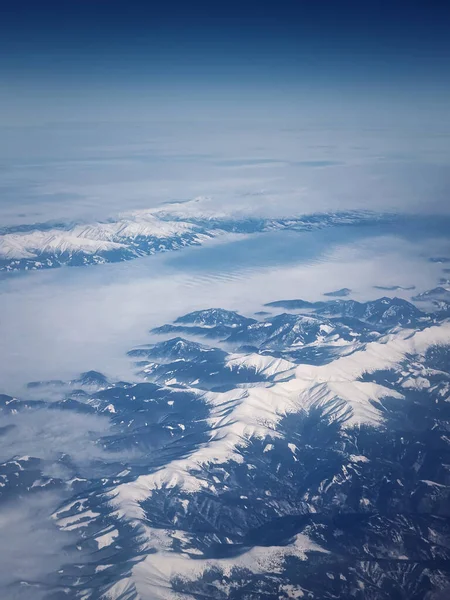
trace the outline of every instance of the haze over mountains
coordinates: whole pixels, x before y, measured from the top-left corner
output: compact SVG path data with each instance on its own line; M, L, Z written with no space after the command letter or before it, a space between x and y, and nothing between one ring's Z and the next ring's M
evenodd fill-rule
M311 2L173 2L22 0L4 7L0 21L0 384L0 597L9 600L431 600L450 597L450 62L450 7L444 2L327 0Z

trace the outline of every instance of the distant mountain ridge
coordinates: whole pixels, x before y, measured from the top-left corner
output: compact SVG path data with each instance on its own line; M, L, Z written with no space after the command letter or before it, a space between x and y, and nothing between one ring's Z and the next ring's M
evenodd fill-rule
M275 301L266 304L267 307L294 310L311 309L316 315L341 316L355 318L363 322L369 323L386 327L393 326L399 324L403 326L408 325L414 326L421 320L427 318L426 314L411 303L403 299L399 298L383 297L373 301L361 302L353 300L338 300L310 302L300 299Z
M345 226L367 222L374 222L395 217L359 211L321 214L284 218L234 218L230 217L214 218L196 217L188 213L184 216L175 212L162 208L125 214L114 220L92 223L75 224L49 223L4 228L0 229L0 270L4 272L43 269L64 266L83 266L124 261L161 252L179 250L187 246L201 245L215 237L228 233L250 234L278 230L308 231L324 227Z

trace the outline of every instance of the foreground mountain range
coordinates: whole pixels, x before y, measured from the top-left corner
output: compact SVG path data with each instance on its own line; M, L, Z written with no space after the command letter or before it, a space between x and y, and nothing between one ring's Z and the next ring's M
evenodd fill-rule
M0 433L6 444L29 422L71 415L86 419L94 429L95 419L105 419L109 426L93 436L95 457L82 461L63 444L49 455L12 456L0 466L0 500L6 504L53 493L59 500L52 513L53 526L71 538L71 550L61 568L38 579L12 582L7 594L30 589L32 598L151 600L158 598L309 599L354 598L364 600L444 598L450 593L450 319L441 303L428 312L402 299L383 297L365 304L342 298L316 302L285 300L273 302L257 315L249 316L218 308L191 312L153 331L153 343L128 351L138 373L138 382L112 381L93 370L72 381L31 382L26 398L0 397L4 423Z

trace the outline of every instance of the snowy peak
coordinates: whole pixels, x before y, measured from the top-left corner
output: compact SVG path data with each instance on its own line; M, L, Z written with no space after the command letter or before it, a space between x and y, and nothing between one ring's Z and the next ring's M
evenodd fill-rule
M373 327L368 329L358 321L349 324L329 319L318 313L305 315L286 313L271 316L259 321L245 317L235 312L215 308L193 312L178 318L174 324L167 324L151 331L157 334L164 335L177 332L194 337L200 336L212 339L218 339L232 346L236 352L282 352L287 360L295 359L294 355L301 349L309 349L306 355L298 356L298 360L315 361L313 347L317 348L318 358L325 353L320 349L323 345L328 353L333 353L339 347L350 346L359 340L373 336ZM138 349L131 354L137 356L151 356L148 350Z
M354 318L364 322L385 327L415 325L417 321L426 317L425 313L409 302L403 299L395 297L393 298L384 297L371 301L363 303L353 300L347 300L339 299L327 301L310 302L300 299L288 300L284 300L272 302L266 305L275 308L281 308L291 310L300 310L305 309L313 311L317 315L322 315L332 317L336 317L340 316Z
M198 245L214 235L193 224L176 221L168 222L157 217L148 210L124 215L113 221L72 225L56 225L52 227L46 224L38 225L25 231L17 231L13 228L0 235L0 270L8 271L50 268L66 265L71 266L79 266L109 262L118 262L169 250L176 250L189 245Z
M416 324L417 320L425 316L425 314L408 301L396 297L392 298L386 297L364 303L360 303L352 300L340 300L332 301L324 307L319 309L317 313L331 315L342 315L357 318L362 321L378 325L391 327L397 325L403 326Z
M230 355L225 365L231 370L252 369L257 373L259 373L269 377L280 374L283 374L290 370L295 369L296 365L295 363L279 358L274 358L269 355L264 355L254 353L245 355L243 354Z
M280 308L288 310L315 309L326 305L328 303L325 301L312 302L301 299L291 299L289 300L279 300L271 302L265 304L265 306L273 308Z
M92 386L105 387L109 385L107 378L101 373L96 371L91 370L87 372L82 373L79 378L73 381L72 383L77 384L81 386Z
M176 319L175 323L204 326L202 327L218 327L222 326L235 328L247 326L256 322L257 320L243 316L234 311L231 311L218 308L210 308L189 313Z
M260 347L276 349L280 349L295 346L300 346L321 340L335 333L335 328L329 321L309 316L297 315L284 313L250 325L231 334L227 341L239 342L256 345Z
M416 301L441 300L450 300L450 286L445 286L445 287L441 285L429 290L423 292L417 295L413 299Z
M151 358L157 360L177 360L181 359L186 360L213 360L213 354L216 358L219 356L225 356L226 353L216 348L212 348L180 337L176 337L168 340L140 348L132 349L127 355L134 357Z

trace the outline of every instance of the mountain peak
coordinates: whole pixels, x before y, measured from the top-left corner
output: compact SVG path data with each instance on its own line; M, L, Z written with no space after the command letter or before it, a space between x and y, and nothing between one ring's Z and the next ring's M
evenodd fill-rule
M206 327L224 326L233 327L241 327L258 322L254 319L246 317L236 312L219 308L210 308L189 313L176 319L175 323L198 325Z
M101 373L94 370L90 370L81 374L79 378L74 382L82 385L94 385L103 386L108 385L108 381L106 377Z

